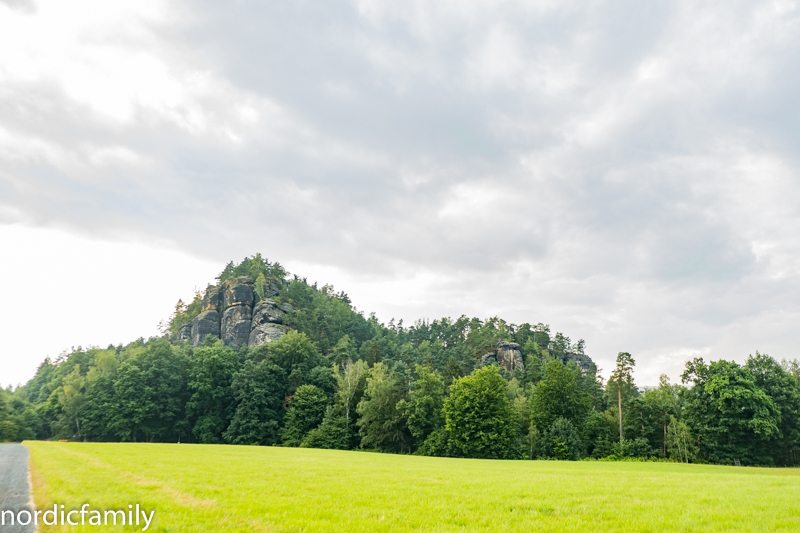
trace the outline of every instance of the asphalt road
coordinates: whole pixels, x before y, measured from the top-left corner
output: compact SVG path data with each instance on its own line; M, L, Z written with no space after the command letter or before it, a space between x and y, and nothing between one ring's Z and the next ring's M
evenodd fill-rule
M0 520L0 533L33 533L35 529L33 523L27 526L23 526L16 523L17 512L25 509L32 511L29 505L30 495L30 488L28 482L28 451L22 444L0 444L0 513L10 510L14 512L15 524L10 526L10 517L6 513L4 526ZM27 518L23 515L23 520Z

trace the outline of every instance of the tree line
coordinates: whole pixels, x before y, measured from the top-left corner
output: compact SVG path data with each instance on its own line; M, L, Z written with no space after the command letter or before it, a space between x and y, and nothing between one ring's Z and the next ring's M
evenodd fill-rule
M634 458L750 465L800 465L800 367L797 360L780 362L758 351L743 364L723 360L707 363L699 358L687 363L680 384L671 384L664 375L657 387L641 388L633 381L634 357L621 352L607 383L584 352L586 346L540 323L515 325L496 317L485 320L464 317L417 322L409 327L393 320L386 324L355 309L346 295L286 274L281 267L254 256L237 265L230 263L218 279L244 273L262 275L262 285L279 280L278 303L290 303L294 309L283 320L294 329L280 339L255 348L231 349L212 336L196 349L185 341L170 343L166 337L176 322L186 321L186 306L177 306L163 337L140 339L125 346L79 348L40 365L35 376L21 388L0 390L0 441L53 438L92 441L226 443L371 450L436 456L514 459ZM480 357L504 340L519 343L526 369L507 373L495 364L480 366Z

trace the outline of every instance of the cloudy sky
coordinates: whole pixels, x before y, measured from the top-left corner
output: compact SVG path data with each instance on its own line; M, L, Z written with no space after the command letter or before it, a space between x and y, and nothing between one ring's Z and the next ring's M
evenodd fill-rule
M585 338L589 353L608 374L618 350L634 354L639 384L655 384L661 372L676 380L686 360L696 356L742 360L757 349L782 359L800 355L800 1L728 0L645 2L638 0L487 1L447 0L289 2L176 0L0 0L0 169L1 385L26 382L43 359L75 346L114 344L153 334L176 300L211 281L227 261L260 252L294 272L347 291L359 309L376 312L380 320L499 315L512 322L544 322L574 339Z

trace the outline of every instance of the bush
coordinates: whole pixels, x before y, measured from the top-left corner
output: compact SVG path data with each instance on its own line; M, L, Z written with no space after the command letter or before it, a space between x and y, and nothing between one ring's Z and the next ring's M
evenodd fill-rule
M560 417L551 425L545 433L543 441L543 454L548 457L561 460L579 460L583 454L583 447L582 442L573 424L567 419Z

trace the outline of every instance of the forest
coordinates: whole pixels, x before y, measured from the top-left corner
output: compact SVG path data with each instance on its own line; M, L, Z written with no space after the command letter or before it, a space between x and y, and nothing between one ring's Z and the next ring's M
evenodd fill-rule
M800 366L797 359L779 361L758 351L743 362L694 360L687 362L680 383L671 383L663 374L657 387L639 387L634 381L635 357L620 351L608 380L604 382L581 340L576 341L542 323L511 324L498 317L419 320L410 326L394 319L385 324L355 308L346 294L289 273L257 254L237 264L230 262L217 278L220 283L241 275L251 278L257 300L272 298L285 312L286 334L259 346L230 346L211 334L197 346L175 334L200 314L204 296L199 290L191 303L178 302L171 317L162 323L162 335L118 346L77 348L40 364L34 378L19 388L0 389L0 441L51 439L100 442L175 442L324 448L467 458L652 460L739 465L799 466L800 462ZM508 371L493 361L481 362L500 342L518 343L525 369Z

